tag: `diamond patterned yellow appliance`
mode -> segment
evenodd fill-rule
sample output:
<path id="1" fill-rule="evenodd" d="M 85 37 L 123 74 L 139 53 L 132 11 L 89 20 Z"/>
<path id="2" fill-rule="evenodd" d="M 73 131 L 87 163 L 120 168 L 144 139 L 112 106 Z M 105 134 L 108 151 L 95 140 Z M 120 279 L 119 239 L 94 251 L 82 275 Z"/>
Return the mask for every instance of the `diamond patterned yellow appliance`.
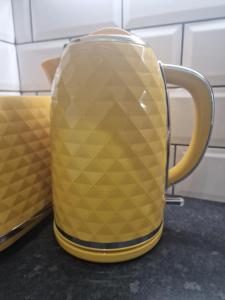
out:
<path id="1" fill-rule="evenodd" d="M 41 220 L 49 211 L 51 195 L 50 164 L 50 147 L 49 130 L 50 108 L 51 97 L 35 96 L 31 97 L 18 96 L 0 97 L 0 251 L 4 249 L 10 245 Z"/>
<path id="2" fill-rule="evenodd" d="M 68 252 L 83 259 L 99 262 L 112 262 L 128 260 L 147 252 L 158 242 L 162 233 L 165 198 L 164 194 L 166 186 L 175 183 L 189 174 L 198 163 L 206 148 L 212 127 L 213 111 L 213 100 L 211 88 L 202 75 L 192 70 L 158 62 L 151 48 L 138 38 L 120 29 L 106 28 L 83 38 L 72 41 L 66 46 L 61 57 L 47 61 L 42 65 L 51 81 L 54 75 L 52 117 L 51 124 L 54 215 L 55 216 L 54 231 L 59 244 Z M 196 115 L 195 128 L 189 149 L 180 162 L 168 172 L 169 128 L 168 102 L 164 80 L 185 88 L 193 95 Z"/>

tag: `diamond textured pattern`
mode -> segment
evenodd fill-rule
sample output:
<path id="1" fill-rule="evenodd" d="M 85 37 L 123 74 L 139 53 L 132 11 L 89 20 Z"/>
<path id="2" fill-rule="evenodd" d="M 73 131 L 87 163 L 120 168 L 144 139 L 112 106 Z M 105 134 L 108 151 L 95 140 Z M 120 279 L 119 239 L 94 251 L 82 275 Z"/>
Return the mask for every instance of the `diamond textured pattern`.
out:
<path id="1" fill-rule="evenodd" d="M 28 220 L 50 203 L 51 196 L 50 156 L 49 122 L 50 118 L 50 105 L 51 101 L 50 97 L 43 97 L 39 96 L 29 97 L 12 96 L 8 97 L 0 97 L 0 235 L 7 234 L 11 229 Z"/>
<path id="2" fill-rule="evenodd" d="M 163 219 L 166 160 L 167 121 L 166 100 L 164 85 L 157 61 L 151 49 L 139 45 L 117 42 L 83 42 L 71 44 L 65 49 L 55 78 L 53 91 L 52 132 L 52 157 L 53 193 L 55 219 L 58 226 L 70 235 L 82 240 L 106 243 L 126 241 L 146 235 L 157 227 Z"/>

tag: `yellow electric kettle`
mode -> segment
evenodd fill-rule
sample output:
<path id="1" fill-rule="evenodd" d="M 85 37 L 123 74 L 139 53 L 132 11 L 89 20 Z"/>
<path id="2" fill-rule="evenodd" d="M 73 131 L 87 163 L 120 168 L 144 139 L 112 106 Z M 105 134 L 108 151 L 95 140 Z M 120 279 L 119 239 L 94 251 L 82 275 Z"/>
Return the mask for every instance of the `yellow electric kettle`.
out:
<path id="1" fill-rule="evenodd" d="M 54 78 L 52 90 L 53 94 L 51 130 L 54 221 L 54 231 L 59 244 L 71 254 L 86 260 L 98 262 L 113 262 L 129 260 L 147 252 L 158 242 L 162 233 L 165 201 L 165 188 L 183 179 L 195 168 L 206 150 L 212 127 L 214 109 L 212 92 L 209 84 L 201 74 L 185 67 L 161 64 L 156 58 L 150 46 L 137 37 L 117 28 L 106 28 L 79 39 L 73 40 L 65 47 L 61 57 L 44 62 L 43 66 L 50 80 Z M 169 143 L 170 139 L 169 116 L 166 82 L 186 88 L 193 95 L 195 110 L 195 124 L 190 146 L 182 159 L 175 166 L 168 170 Z"/>

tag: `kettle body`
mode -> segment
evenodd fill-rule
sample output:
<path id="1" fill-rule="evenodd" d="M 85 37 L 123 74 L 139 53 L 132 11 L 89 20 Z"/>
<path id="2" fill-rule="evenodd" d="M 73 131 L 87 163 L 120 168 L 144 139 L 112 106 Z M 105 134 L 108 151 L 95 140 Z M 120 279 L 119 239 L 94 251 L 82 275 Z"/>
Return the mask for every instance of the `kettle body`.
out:
<path id="1" fill-rule="evenodd" d="M 185 169 L 187 164 L 197 165 L 192 152 L 185 163 L 169 174 L 168 166 L 169 146 L 169 120 L 168 101 L 165 84 L 165 75 L 151 48 L 137 38 L 117 29 L 118 33 L 104 30 L 72 42 L 65 47 L 55 74 L 53 84 L 51 130 L 53 196 L 54 210 L 54 229 L 57 240 L 65 250 L 78 257 L 88 260 L 100 262 L 111 262 L 128 260 L 147 252 L 158 242 L 162 233 L 165 202 L 165 189 L 169 183 L 173 183 L 189 172 Z M 199 141 L 199 135 L 197 131 L 197 142 L 203 145 L 195 156 L 199 159 L 205 148 L 211 128 L 212 104 L 208 100 L 208 124 L 203 141 Z M 171 81 L 180 79 L 175 78 L 171 77 Z M 193 148 L 199 147 L 193 144 Z"/>

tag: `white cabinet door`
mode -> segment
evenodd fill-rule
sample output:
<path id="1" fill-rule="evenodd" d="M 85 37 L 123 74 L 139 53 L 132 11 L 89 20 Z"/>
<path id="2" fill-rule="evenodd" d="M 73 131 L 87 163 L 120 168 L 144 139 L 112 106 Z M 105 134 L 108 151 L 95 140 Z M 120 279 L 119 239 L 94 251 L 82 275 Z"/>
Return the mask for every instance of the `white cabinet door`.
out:
<path id="1" fill-rule="evenodd" d="M 121 26 L 121 20 L 122 10 L 121 0 L 84 0 L 80 1 L 64 0 L 56 0 L 52 1 L 40 0 L 32 0 L 31 3 L 33 27 L 34 40 L 55 39 L 56 38 L 69 37 L 86 34 L 99 28 L 109 26 Z"/>
<path id="2" fill-rule="evenodd" d="M 180 64 L 181 58 L 181 45 L 182 33 L 182 29 L 181 25 L 174 25 L 170 26 L 162 26 L 154 28 L 135 30 L 131 32 L 142 38 L 146 42 L 147 42 L 154 51 L 158 59 L 165 63 Z"/>
<path id="3" fill-rule="evenodd" d="M 183 65 L 189 67 L 193 68 L 205 75 L 208 79 L 212 85 L 225 85 L 225 19 L 221 20 L 194 23 L 185 25 L 184 40 Z"/>
<path id="4" fill-rule="evenodd" d="M 225 202 L 225 149 L 221 149 L 209 148 L 206 153 L 205 156 L 199 165 L 192 174 L 183 181 L 175 185 L 175 194 L 180 195 L 199 198 L 205 199 Z M 177 155 L 176 160 L 178 161 L 183 155 L 188 147 L 177 146 Z"/>
<path id="5" fill-rule="evenodd" d="M 169 89 L 168 93 L 170 101 L 171 121 L 171 131 L 172 135 L 171 138 L 171 142 L 175 144 L 189 144 L 192 132 L 194 120 L 194 108 L 192 99 L 189 93 L 185 90 L 178 88 L 180 89 Z M 211 137 L 209 144 L 213 146 L 225 147 L 225 124 L 224 120 L 225 110 L 225 88 L 214 88 L 213 90 L 215 98 L 215 113 L 213 129 Z"/>
<path id="6" fill-rule="evenodd" d="M 68 40 L 59 40 L 59 41 L 36 43 L 19 45 L 17 47 L 19 63 L 20 70 L 21 88 L 22 91 L 44 91 L 50 89 L 50 85 L 45 74 L 41 66 L 41 63 L 46 60 L 60 55 L 65 44 L 68 43 Z"/>
<path id="7" fill-rule="evenodd" d="M 175 23 L 191 21 L 195 20 L 221 17 L 225 17 L 225 0 L 199 0 L 195 1 L 167 0 L 123 0 L 124 22 L 124 27 L 131 29 L 156 25 Z"/>

